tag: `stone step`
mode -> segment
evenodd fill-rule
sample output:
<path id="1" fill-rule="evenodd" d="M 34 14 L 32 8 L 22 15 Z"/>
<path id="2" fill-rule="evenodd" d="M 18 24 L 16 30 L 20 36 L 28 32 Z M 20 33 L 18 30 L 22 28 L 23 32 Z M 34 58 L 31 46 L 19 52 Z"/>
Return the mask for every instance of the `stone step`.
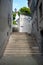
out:
<path id="1" fill-rule="evenodd" d="M 4 56 L 10 56 L 8 55 L 13 56 L 20 56 L 18 57 L 22 56 L 26 56 L 30 55 L 29 56 L 34 55 L 38 55 L 42 54 L 38 52 L 36 53 L 32 52 L 34 53 L 5 53 Z"/>
<path id="2" fill-rule="evenodd" d="M 32 47 L 33 52 L 40 53 L 39 48 L 40 47 Z"/>

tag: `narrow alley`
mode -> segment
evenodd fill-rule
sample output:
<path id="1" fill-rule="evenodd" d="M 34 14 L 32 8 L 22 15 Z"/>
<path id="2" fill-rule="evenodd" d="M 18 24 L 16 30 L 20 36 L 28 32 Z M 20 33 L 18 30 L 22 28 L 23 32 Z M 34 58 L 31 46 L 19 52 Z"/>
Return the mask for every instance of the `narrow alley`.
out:
<path id="1" fill-rule="evenodd" d="M 0 65 L 43 65 L 43 0 L 0 0 Z"/>
<path id="2" fill-rule="evenodd" d="M 12 34 L 11 35 L 9 39 L 9 41 L 7 45 L 4 53 L 2 58 L 0 60 L 0 65 L 38 65 L 36 60 L 35 59 L 34 57 L 33 59 L 33 55 L 34 55 L 39 53 L 38 48 L 39 47 L 33 48 L 34 47 L 35 47 L 34 41 L 36 40 L 33 40 L 32 36 L 26 33 L 14 33 Z"/>

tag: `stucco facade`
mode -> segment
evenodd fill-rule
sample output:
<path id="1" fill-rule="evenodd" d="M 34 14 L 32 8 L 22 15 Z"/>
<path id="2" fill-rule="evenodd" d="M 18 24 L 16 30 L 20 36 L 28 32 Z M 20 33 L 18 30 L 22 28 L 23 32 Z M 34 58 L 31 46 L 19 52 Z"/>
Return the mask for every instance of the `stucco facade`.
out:
<path id="1" fill-rule="evenodd" d="M 9 38 L 11 31 L 11 27 L 12 15 L 12 0 L 0 0 L 0 58 L 6 46 L 7 41 Z"/>
<path id="2" fill-rule="evenodd" d="M 19 32 L 26 32 L 30 34 L 31 34 L 32 27 L 31 23 L 32 25 L 32 21 L 30 16 L 22 15 L 21 13 L 20 18 L 19 28 Z"/>

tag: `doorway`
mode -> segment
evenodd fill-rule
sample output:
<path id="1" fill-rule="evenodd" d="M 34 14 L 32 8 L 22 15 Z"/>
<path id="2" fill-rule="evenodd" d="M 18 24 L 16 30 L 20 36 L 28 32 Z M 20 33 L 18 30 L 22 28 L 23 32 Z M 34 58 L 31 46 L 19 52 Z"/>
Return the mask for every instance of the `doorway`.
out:
<path id="1" fill-rule="evenodd" d="M 43 54 L 43 30 L 40 31 L 41 37 L 41 54 Z"/>

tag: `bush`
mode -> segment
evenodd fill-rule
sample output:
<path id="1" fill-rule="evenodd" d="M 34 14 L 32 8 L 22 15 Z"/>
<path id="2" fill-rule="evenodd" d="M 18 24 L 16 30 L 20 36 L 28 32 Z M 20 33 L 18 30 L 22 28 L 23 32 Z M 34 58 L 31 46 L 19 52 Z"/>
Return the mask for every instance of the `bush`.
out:
<path id="1" fill-rule="evenodd" d="M 31 15 L 31 11 L 30 8 L 26 7 L 22 7 L 21 9 L 20 7 L 19 14 L 30 15 Z"/>
<path id="2" fill-rule="evenodd" d="M 16 25 L 17 25 L 15 20 L 14 22 L 13 20 L 13 24 Z"/>

